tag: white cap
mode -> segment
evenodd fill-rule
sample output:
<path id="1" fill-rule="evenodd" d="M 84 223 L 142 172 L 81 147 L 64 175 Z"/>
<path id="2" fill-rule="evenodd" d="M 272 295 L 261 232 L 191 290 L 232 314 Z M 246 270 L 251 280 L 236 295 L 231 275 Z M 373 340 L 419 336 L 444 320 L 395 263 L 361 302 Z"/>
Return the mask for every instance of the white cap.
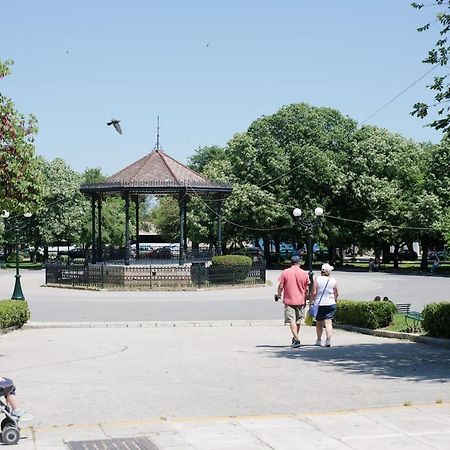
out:
<path id="1" fill-rule="evenodd" d="M 334 267 L 327 263 L 326 263 L 321 266 L 321 270 L 324 272 L 329 273 L 334 270 Z"/>

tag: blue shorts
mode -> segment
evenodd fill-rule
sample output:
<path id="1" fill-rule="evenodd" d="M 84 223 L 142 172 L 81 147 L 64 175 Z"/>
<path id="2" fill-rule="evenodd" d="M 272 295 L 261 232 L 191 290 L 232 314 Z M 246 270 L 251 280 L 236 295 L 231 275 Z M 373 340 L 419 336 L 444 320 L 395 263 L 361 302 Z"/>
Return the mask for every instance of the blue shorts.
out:
<path id="1" fill-rule="evenodd" d="M 319 306 L 319 310 L 317 315 L 316 317 L 316 321 L 322 321 L 328 319 L 332 320 L 334 317 L 336 310 L 337 305 L 335 304 L 331 304 L 333 305 L 329 305 Z"/>

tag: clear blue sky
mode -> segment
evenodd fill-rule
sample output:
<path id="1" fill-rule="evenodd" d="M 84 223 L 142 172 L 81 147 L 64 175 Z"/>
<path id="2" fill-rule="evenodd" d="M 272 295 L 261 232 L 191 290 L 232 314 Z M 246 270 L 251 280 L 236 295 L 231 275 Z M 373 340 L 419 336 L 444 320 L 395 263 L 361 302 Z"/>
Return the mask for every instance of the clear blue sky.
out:
<path id="1" fill-rule="evenodd" d="M 184 164 L 199 146 L 224 145 L 237 132 L 245 131 L 257 117 L 274 113 L 284 105 L 300 102 L 336 108 L 360 123 L 431 68 L 421 62 L 437 38 L 436 32 L 418 33 L 415 28 L 425 23 L 433 12 L 430 7 L 417 11 L 410 7 L 410 0 L 308 0 L 243 0 L 211 1 L 153 0 L 105 1 L 22 0 L 1 2 L 0 59 L 15 59 L 12 75 L 0 81 L 0 92 L 14 100 L 21 113 L 34 113 L 40 122 L 36 145 L 37 153 L 51 159 L 61 156 L 74 170 L 81 171 L 88 167 L 101 167 L 105 174 L 111 175 L 151 151 L 156 143 L 156 116 L 160 116 L 162 149 Z M 432 81 L 432 73 L 367 122 L 420 141 L 439 142 L 442 134 L 424 126 L 426 122 L 409 115 L 415 101 L 431 98 L 425 86 Z M 124 132 L 121 136 L 105 123 L 112 117 L 119 117 Z"/>

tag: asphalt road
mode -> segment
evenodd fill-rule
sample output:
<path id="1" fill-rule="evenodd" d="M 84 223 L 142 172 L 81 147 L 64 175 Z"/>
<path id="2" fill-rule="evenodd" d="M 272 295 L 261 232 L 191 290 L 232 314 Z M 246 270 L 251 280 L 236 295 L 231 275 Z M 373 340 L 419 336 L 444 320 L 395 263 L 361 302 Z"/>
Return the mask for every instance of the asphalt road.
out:
<path id="1" fill-rule="evenodd" d="M 282 305 L 272 301 L 280 271 L 267 271 L 268 285 L 246 288 L 187 291 L 92 291 L 43 287 L 45 280 L 45 271 L 24 271 L 21 278 L 24 294 L 31 310 L 33 322 L 165 321 L 202 320 L 267 320 L 280 319 L 282 315 Z M 411 303 L 414 310 L 421 311 L 425 305 L 434 301 L 449 300 L 450 278 L 435 276 L 401 275 L 384 273 L 352 272 L 336 271 L 335 276 L 338 281 L 341 299 L 358 300 L 372 300 L 376 295 L 387 296 L 396 303 Z M 0 298 L 10 298 L 14 285 L 14 270 L 0 270 Z"/>

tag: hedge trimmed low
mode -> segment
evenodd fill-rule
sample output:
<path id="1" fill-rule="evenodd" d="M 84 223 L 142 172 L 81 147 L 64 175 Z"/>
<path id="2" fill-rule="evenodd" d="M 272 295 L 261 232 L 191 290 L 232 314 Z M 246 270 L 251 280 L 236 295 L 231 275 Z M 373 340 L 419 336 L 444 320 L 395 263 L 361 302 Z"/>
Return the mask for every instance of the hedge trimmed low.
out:
<path id="1" fill-rule="evenodd" d="M 30 319 L 30 312 L 26 301 L 18 300 L 4 300 L 0 302 L 0 328 L 3 329 L 16 326 L 21 327 Z"/>
<path id="2" fill-rule="evenodd" d="M 250 257 L 241 255 L 225 255 L 221 256 L 214 256 L 212 259 L 212 266 L 242 266 L 242 265 L 246 266 L 251 267 L 252 263 L 252 259 Z"/>
<path id="3" fill-rule="evenodd" d="M 372 329 L 382 328 L 387 326 L 392 322 L 394 314 L 397 312 L 396 306 L 392 302 L 386 301 L 373 302 L 363 301 L 352 301 L 342 300 L 338 302 L 335 318 L 336 323 L 347 324 Z"/>
<path id="4" fill-rule="evenodd" d="M 426 305 L 421 314 L 423 319 L 422 326 L 429 336 L 435 337 L 450 338 L 450 302 L 437 302 Z"/>
<path id="5" fill-rule="evenodd" d="M 241 283 L 244 282 L 250 271 L 252 266 L 252 259 L 249 257 L 241 255 L 225 255 L 221 256 L 216 256 L 212 258 L 212 263 L 207 272 L 207 277 L 210 282 L 214 284 L 218 284 L 222 283 L 229 284 Z"/>

